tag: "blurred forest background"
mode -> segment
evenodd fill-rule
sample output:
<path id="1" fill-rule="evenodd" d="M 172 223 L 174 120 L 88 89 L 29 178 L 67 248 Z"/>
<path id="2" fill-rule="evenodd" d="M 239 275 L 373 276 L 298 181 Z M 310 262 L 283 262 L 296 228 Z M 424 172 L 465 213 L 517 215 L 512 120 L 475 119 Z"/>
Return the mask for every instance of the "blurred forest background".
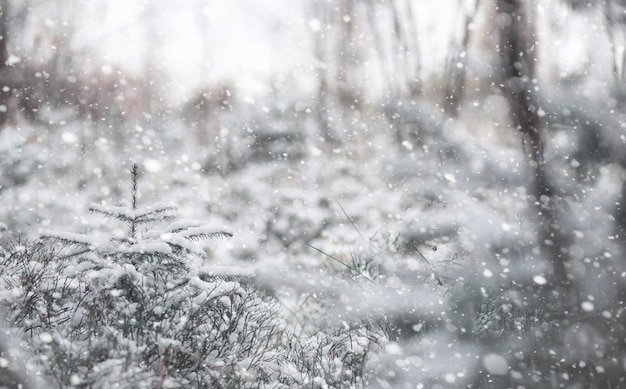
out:
<path id="1" fill-rule="evenodd" d="M 278 330 L 270 368 L 249 376 L 235 362 L 232 375 L 198 379 L 197 387 L 493 387 L 626 387 L 626 260 L 626 184 L 626 3 L 620 0 L 441 0 L 327 0 L 214 2 L 209 0 L 165 1 L 0 0 L 0 223 L 4 262 L 24 251 L 16 236 L 36 242 L 43 231 L 54 230 L 99 237 L 124 235 L 117 223 L 89 212 L 89 203 L 113 208 L 127 196 L 131 166 L 138 163 L 144 173 L 137 197 L 140 203 L 174 202 L 180 216 L 230 228 L 234 238 L 202 245 L 206 263 L 254 272 L 245 289 L 271 303 Z M 14 315 L 27 307 L 24 279 L 13 281 L 5 266 L 3 296 L 7 333 L 23 339 L 21 357 L 47 381 L 63 387 L 108 387 L 114 374 L 104 368 L 94 377 L 93 364 L 64 377 L 42 355 L 63 337 L 33 336 L 34 332 L 62 334 L 60 322 L 29 326 Z M 193 381 L 167 381 L 168 349 L 156 348 L 157 362 L 142 362 L 144 387 L 176 387 Z M 61 240 L 66 244 L 86 243 L 75 238 Z M 193 368 L 223 372 L 212 365 Z"/>

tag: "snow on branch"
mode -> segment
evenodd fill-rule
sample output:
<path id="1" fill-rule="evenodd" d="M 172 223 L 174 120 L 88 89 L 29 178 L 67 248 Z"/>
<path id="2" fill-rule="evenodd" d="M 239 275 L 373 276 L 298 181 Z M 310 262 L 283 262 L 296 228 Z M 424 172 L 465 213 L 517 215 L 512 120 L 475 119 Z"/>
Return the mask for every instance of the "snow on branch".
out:
<path id="1" fill-rule="evenodd" d="M 211 226 L 204 224 L 200 221 L 194 220 L 182 220 L 171 223 L 166 231 L 154 231 L 163 236 L 173 236 L 173 235 L 187 239 L 187 240 L 196 241 L 207 239 L 230 238 L 234 235 L 228 228 Z"/>
<path id="2" fill-rule="evenodd" d="M 200 240 L 209 239 L 223 238 L 225 239 L 230 238 L 234 235 L 232 233 L 223 229 L 207 226 L 199 226 L 191 228 L 178 232 L 177 234 L 189 240 L 196 241 Z"/>
<path id="3" fill-rule="evenodd" d="M 43 239 L 47 239 L 55 241 L 60 243 L 85 247 L 102 247 L 104 242 L 99 238 L 91 236 L 80 234 L 68 232 L 59 232 L 43 229 L 40 233 L 40 237 Z"/>
<path id="4" fill-rule="evenodd" d="M 120 253 L 139 254 L 148 254 L 168 256 L 172 256 L 172 250 L 170 246 L 167 242 L 151 241 L 149 242 L 141 242 L 127 247 L 121 246 L 116 251 Z"/>
<path id="5" fill-rule="evenodd" d="M 256 275 L 253 269 L 234 266 L 205 265 L 199 268 L 198 271 L 199 273 L 214 277 L 222 277 L 243 278 L 241 279 L 250 278 L 255 278 Z"/>
<path id="6" fill-rule="evenodd" d="M 128 207 L 120 206 L 114 206 L 91 204 L 89 208 L 91 212 L 103 214 L 106 217 L 111 217 L 129 223 L 134 223 L 141 224 L 160 221 L 166 221 L 175 218 L 177 209 L 176 205 L 172 203 L 164 203 L 160 202 L 150 206 L 136 209 L 132 209 Z"/>
<path id="7" fill-rule="evenodd" d="M 200 279 L 209 282 L 218 280 L 228 282 L 236 282 L 243 286 L 251 285 L 256 278 L 256 274 L 254 270 L 247 268 L 232 266 L 210 265 L 202 265 L 199 267 L 194 269 L 193 272 L 198 275 Z"/>
<path id="8" fill-rule="evenodd" d="M 202 255 L 203 251 L 200 247 L 196 247 L 191 241 L 177 234 L 164 233 L 157 238 L 164 241 L 170 246 L 175 249 L 186 251 Z"/>

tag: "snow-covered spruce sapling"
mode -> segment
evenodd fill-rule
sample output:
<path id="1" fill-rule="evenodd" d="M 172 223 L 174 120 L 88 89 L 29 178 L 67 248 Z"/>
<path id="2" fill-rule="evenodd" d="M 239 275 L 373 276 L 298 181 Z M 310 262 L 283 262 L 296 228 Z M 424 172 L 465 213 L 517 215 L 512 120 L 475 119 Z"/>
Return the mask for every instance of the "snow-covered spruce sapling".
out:
<path id="1" fill-rule="evenodd" d="M 109 218 L 120 220 L 126 225 L 128 234 L 124 237 L 112 237 L 108 239 L 101 239 L 93 236 L 63 232 L 43 231 L 40 236 L 73 246 L 74 250 L 70 256 L 81 255 L 91 252 L 98 252 L 107 256 L 116 262 L 129 263 L 144 272 L 155 271 L 179 272 L 189 270 L 185 263 L 185 255 L 203 255 L 193 242 L 213 238 L 231 238 L 232 233 L 222 228 L 214 228 L 197 221 L 184 221 L 172 222 L 165 229 L 156 228 L 155 224 L 173 221 L 176 217 L 177 206 L 172 203 L 159 202 L 141 208 L 138 203 L 139 192 L 138 185 L 141 174 L 139 166 L 135 163 L 131 169 L 131 186 L 130 199 L 119 206 L 91 204 L 89 210 Z"/>
<path id="2" fill-rule="evenodd" d="M 70 361 L 71 368 L 63 369 L 49 361 L 46 369 L 62 386 L 80 381 L 93 387 L 110 387 L 121 383 L 130 388 L 135 383 L 144 387 L 220 387 L 245 386 L 244 382 L 266 382 L 272 380 L 272 367 L 277 354 L 274 349 L 282 332 L 275 305 L 261 298 L 255 291 L 231 280 L 249 277 L 245 269 L 224 268 L 207 266 L 205 253 L 193 244 L 195 240 L 232 236 L 226 229 L 216 229 L 194 221 L 174 221 L 176 208 L 174 204 L 158 203 L 145 207 L 138 205 L 139 166 L 134 165 L 131 170 L 131 195 L 129 203 L 119 206 L 91 205 L 91 211 L 122 221 L 127 225 L 127 236 L 102 239 L 88 235 L 45 231 L 41 236 L 71 250 L 60 257 L 66 264 L 64 277 L 72 279 L 82 293 L 78 295 L 71 310 L 72 316 L 62 331 L 54 331 L 53 343 L 65 361 Z M 165 228 L 156 228 L 157 223 L 166 224 Z"/>

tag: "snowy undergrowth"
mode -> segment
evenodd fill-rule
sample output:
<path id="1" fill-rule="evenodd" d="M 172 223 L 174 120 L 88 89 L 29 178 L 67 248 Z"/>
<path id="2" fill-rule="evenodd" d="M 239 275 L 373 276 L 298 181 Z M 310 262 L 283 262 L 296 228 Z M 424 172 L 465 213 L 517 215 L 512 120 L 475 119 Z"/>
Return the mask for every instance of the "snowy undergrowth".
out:
<path id="1" fill-rule="evenodd" d="M 231 236 L 231 232 L 206 226 L 196 222 L 176 222 L 163 229 L 156 226 L 174 219 L 175 206 L 163 203 L 141 208 L 137 203 L 138 167 L 134 164 L 132 174 L 132 195 L 127 205 L 117 206 L 92 205 L 93 211 L 121 221 L 126 229 L 126 235 L 103 239 L 96 236 L 66 232 L 44 231 L 40 242 L 9 245 L 2 253 L 4 303 L 11 315 L 7 320 L 13 332 L 24 331 L 24 339 L 34 359 L 50 382 L 62 387 L 105 387 L 128 385 L 139 387 L 222 386 L 254 387 L 263 382 L 273 381 L 279 369 L 276 349 L 280 344 L 283 325 L 277 315 L 276 305 L 248 287 L 249 272 L 228 267 L 223 274 L 218 267 L 206 268 L 204 250 L 197 248 L 193 241 Z"/>
<path id="2" fill-rule="evenodd" d="M 148 332 L 130 342 L 117 332 L 97 337 L 99 344 L 84 346 L 84 327 L 63 332 L 55 322 L 74 323 L 78 317 L 107 311 L 128 319 L 171 323 L 155 332 L 176 338 L 171 320 L 186 320 L 154 302 L 142 317 L 128 297 L 133 283 L 143 285 L 145 295 L 157 301 L 167 294 L 146 282 L 145 271 L 162 272 L 158 267 L 128 269 L 113 260 L 132 263 L 147 251 L 166 259 L 185 251 L 185 265 L 179 271 L 191 280 L 180 289 L 213 302 L 232 300 L 230 312 L 256 311 L 256 305 L 272 315 L 250 318 L 279 325 L 271 344 L 256 343 L 267 363 L 261 372 L 250 372 L 246 364 L 256 358 L 205 365 L 178 356 L 188 369 L 202 371 L 199 380 L 296 387 L 381 387 L 448 386 L 501 387 L 510 383 L 550 387 L 551 383 L 620 369 L 619 347 L 608 341 L 618 336 L 621 311 L 613 305 L 622 268 L 618 256 L 610 219 L 619 188 L 621 170 L 616 164 L 586 166 L 596 173 L 579 182 L 582 172 L 568 155 L 570 143 L 557 132 L 549 150 L 551 177 L 560 189 L 559 217 L 571 232 L 572 267 L 581 284 L 582 323 L 567 321 L 549 305 L 551 266 L 544 253 L 536 250 L 537 217 L 529 206 L 528 168 L 521 152 L 512 147 L 477 144 L 464 129 L 453 126 L 441 132 L 431 131 L 425 143 L 404 143 L 400 151 L 382 144 L 373 157 L 348 150 L 324 151 L 313 148 L 300 160 L 245 161 L 238 169 L 224 176 L 203 170 L 202 156 L 178 155 L 143 159 L 148 174 L 139 199 L 146 204 L 162 201 L 164 211 L 174 202 L 184 219 L 197 218 L 214 225 L 227 225 L 235 237 L 218 245 L 187 246 L 171 229 L 199 226 L 195 224 L 157 226 L 134 244 L 121 224 L 85 212 L 94 200 L 108 213 L 122 189 L 117 188 L 124 160 L 102 159 L 111 165 L 98 168 L 98 161 L 90 160 L 83 171 L 91 172 L 86 183 L 76 184 L 71 170 L 57 178 L 50 166 L 33 170 L 31 179 L 0 193 L 10 206 L 2 210 L 8 230 L 58 227 L 83 235 L 57 235 L 66 241 L 93 246 L 83 254 L 86 260 L 73 265 L 59 304 L 58 297 L 34 304 L 60 286 L 43 286 L 30 301 L 22 288 L 22 268 L 35 275 L 39 260 L 6 267 L 15 295 L 6 295 L 11 304 L 23 304 L 48 327 L 27 326 L 30 330 L 52 335 L 34 336 L 37 353 L 48 359 L 38 365 L 50 366 L 57 343 L 71 359 L 112 350 L 111 359 L 93 356 L 99 367 L 55 378 L 66 382 L 87 382 L 125 373 L 139 385 L 170 382 L 167 364 L 175 347 L 146 339 Z M 240 350 L 238 334 L 227 341 L 209 330 L 209 340 L 225 350 Z M 121 350 L 132 350 L 130 361 L 149 360 L 127 370 Z M 94 312 L 68 303 L 82 298 L 97 308 Z M 38 279 L 53 279 L 55 273 L 66 274 L 65 268 L 44 267 L 49 273 Z M 226 286 L 206 295 L 199 292 L 213 283 Z M 232 268 L 246 268 L 244 280 L 233 275 Z M 97 281 L 99 290 L 86 292 L 86 285 Z M 132 282 L 114 281 L 127 272 Z M 193 309 L 191 303 L 179 301 L 177 306 Z M 113 347 L 121 338 L 128 349 Z M 216 267 L 227 274 L 215 278 Z M 60 195 L 69 200 L 59 208 Z M 117 216 L 137 217 L 135 211 Z M 228 296 L 257 296 L 249 300 Z M 108 300 L 115 302 L 113 310 L 105 305 Z"/>

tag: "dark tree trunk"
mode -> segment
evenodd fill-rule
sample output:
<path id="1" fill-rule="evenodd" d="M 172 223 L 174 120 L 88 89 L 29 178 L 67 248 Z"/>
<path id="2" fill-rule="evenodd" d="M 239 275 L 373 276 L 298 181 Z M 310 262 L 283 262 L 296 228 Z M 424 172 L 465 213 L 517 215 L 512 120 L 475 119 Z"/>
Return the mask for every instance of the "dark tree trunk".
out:
<path id="1" fill-rule="evenodd" d="M 521 133 L 523 147 L 529 163 L 531 175 L 530 200 L 539 222 L 537 238 L 541 251 L 547 253 L 552 266 L 555 291 L 560 291 L 560 295 L 572 296 L 569 292 L 571 284 L 566 266 L 567 260 L 568 238 L 560 227 L 556 207 L 557 195 L 552 187 L 547 175 L 543 155 L 542 125 L 538 110 L 538 100 L 535 90 L 535 62 L 534 49 L 536 37 L 533 26 L 526 12 L 528 2 L 520 0 L 497 0 L 499 31 L 499 46 L 502 70 L 502 91 L 508 102 L 512 126 Z M 571 306 L 568 302 L 560 301 L 559 302 Z"/>
<path id="2" fill-rule="evenodd" d="M 9 33 L 9 0 L 0 0 L 0 84 L 3 86 L 8 86 L 11 90 L 10 70 L 8 65 L 9 55 L 8 49 Z M 3 87 L 0 91 L 0 126 L 6 123 L 9 118 L 9 114 L 10 98 L 12 94 L 12 90 L 5 91 Z"/>

